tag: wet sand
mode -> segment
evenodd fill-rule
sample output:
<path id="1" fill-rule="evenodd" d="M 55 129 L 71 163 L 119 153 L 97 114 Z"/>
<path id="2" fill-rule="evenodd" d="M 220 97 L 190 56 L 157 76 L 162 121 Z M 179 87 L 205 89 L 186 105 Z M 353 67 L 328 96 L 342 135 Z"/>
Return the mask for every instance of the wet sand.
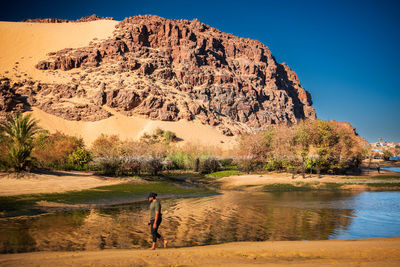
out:
<path id="1" fill-rule="evenodd" d="M 1 255 L 0 260 L 0 266 L 124 266 L 243 266 L 256 265 L 281 266 L 291 265 L 302 266 L 400 266 L 400 238 L 386 238 L 382 239 L 342 240 L 316 241 L 278 241 L 230 243 L 218 245 L 196 247 L 161 249 L 155 251 L 145 250 L 112 250 L 69 252 L 41 252 Z"/>
<path id="2" fill-rule="evenodd" d="M 127 182 L 127 178 L 125 179 L 114 178 L 97 176 L 86 172 L 57 171 L 49 173 L 42 173 L 38 174 L 34 173 L 28 174 L 22 177 L 16 177 L 14 174 L 0 173 L 0 196 L 9 196 L 27 194 L 50 193 L 57 193 L 76 190 L 83 190 L 101 186 L 105 186 L 112 185 L 124 182 Z M 129 182 L 133 182 L 138 179 L 129 178 Z"/>

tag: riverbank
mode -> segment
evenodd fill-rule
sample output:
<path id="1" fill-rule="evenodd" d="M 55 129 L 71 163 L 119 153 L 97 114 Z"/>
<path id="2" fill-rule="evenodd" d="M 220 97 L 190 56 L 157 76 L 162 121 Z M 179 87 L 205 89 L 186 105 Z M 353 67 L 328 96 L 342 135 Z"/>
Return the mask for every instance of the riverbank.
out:
<path id="1" fill-rule="evenodd" d="M 127 179 L 99 176 L 87 172 L 69 171 L 51 171 L 53 172 L 27 173 L 22 176 L 18 176 L 12 173 L 0 173 L 0 196 L 10 196 L 26 194 L 54 193 L 58 193 L 76 190 L 83 190 L 103 186 L 119 184 L 127 181 Z M 129 179 L 132 182 L 143 182 L 136 179 Z"/>
<path id="2" fill-rule="evenodd" d="M 216 192 L 207 188 L 191 184 L 184 179 L 173 179 L 170 177 L 124 177 L 118 178 L 97 176 L 91 173 L 79 172 L 60 172 L 62 171 L 43 174 L 30 174 L 23 177 L 7 176 L 3 174 L 0 184 L 0 217 L 10 217 L 26 215 L 35 215 L 44 213 L 55 212 L 70 210 L 99 208 L 112 205 L 130 203 L 140 201 L 144 201 L 149 192 L 157 192 L 161 198 L 172 198 L 200 196 L 214 194 Z"/>
<path id="3" fill-rule="evenodd" d="M 123 249 L 115 250 L 60 252 L 40 252 L 2 255 L 0 262 L 0 266 L 134 266 L 244 266 L 253 265 L 284 266 L 288 265 L 305 266 L 392 266 L 398 266 L 400 262 L 400 238 L 381 238 L 377 239 L 343 240 L 311 241 L 277 241 L 255 242 L 240 242 L 197 247 L 159 249 L 155 251 L 143 250 L 129 250 Z"/>
<path id="4" fill-rule="evenodd" d="M 235 175 L 221 178 L 216 180 L 219 184 L 221 189 L 226 190 L 239 190 L 262 191 L 293 191 L 316 190 L 366 190 L 370 191 L 385 190 L 400 190 L 400 173 L 382 170 L 379 174 L 377 171 L 371 171 L 362 175 L 358 176 L 330 175 L 322 175 L 319 177 L 315 174 L 306 174 L 304 179 L 301 175 L 296 175 L 294 179 L 291 174 L 287 173 L 246 174 L 240 175 Z"/>

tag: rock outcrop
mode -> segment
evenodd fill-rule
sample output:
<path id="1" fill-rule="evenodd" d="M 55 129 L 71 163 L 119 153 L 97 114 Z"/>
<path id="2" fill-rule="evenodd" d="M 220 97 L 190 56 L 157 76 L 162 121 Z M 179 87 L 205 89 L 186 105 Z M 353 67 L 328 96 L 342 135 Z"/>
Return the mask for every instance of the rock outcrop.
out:
<path id="1" fill-rule="evenodd" d="M 27 19 L 21 21 L 23 22 L 44 23 L 60 23 L 79 22 L 86 22 L 98 20 L 113 20 L 113 18 L 111 17 L 100 17 L 94 14 L 93 15 L 80 18 L 80 19 L 74 21 L 74 20 L 61 19 L 53 18 L 45 18 Z"/>
<path id="2" fill-rule="evenodd" d="M 29 110 L 29 105 L 27 102 L 27 98 L 17 93 L 16 92 L 15 88 L 10 84 L 10 80 L 6 78 L 1 78 L 0 81 L 0 118 L 3 119 L 5 118 L 7 114 L 17 112 L 23 112 Z"/>
<path id="3" fill-rule="evenodd" d="M 258 41 L 239 37 L 218 30 L 196 20 L 171 20 L 151 15 L 126 18 L 117 25 L 112 37 L 102 41 L 93 41 L 89 46 L 76 49 L 69 48 L 49 54 L 47 59 L 40 62 L 35 66 L 41 71 L 64 71 L 79 70 L 81 77 L 72 79 L 75 85 L 46 85 L 46 89 L 39 94 L 56 95 L 47 102 L 34 104 L 61 117 L 63 113 L 51 109 L 55 102 L 60 102 L 76 97 L 84 97 L 91 102 L 80 108 L 75 107 L 80 115 L 71 115 L 70 119 L 94 120 L 109 116 L 107 112 L 95 118 L 89 114 L 102 110 L 101 106 L 106 105 L 128 115 L 142 115 L 156 120 L 175 121 L 183 119 L 188 120 L 198 120 L 205 124 L 216 126 L 226 135 L 259 129 L 272 124 L 293 124 L 303 119 L 316 117 L 310 94 L 301 85 L 296 73 L 284 63 L 278 63 L 272 55 L 267 46 Z"/>

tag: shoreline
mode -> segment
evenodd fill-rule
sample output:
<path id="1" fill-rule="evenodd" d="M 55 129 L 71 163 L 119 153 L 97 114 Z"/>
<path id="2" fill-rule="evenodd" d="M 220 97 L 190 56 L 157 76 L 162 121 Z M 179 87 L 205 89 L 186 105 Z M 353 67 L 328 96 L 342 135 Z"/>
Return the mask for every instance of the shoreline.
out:
<path id="1" fill-rule="evenodd" d="M 208 266 L 235 266 L 268 264 L 268 266 L 283 266 L 296 264 L 296 266 L 335 266 L 352 265 L 375 266 L 400 265 L 400 236 L 392 238 L 360 239 L 309 241 L 274 241 L 252 242 L 239 242 L 193 247 L 158 249 L 154 251 L 143 249 L 112 249 L 93 251 L 49 252 L 35 252 L 15 254 L 3 254 L 0 259 L 0 266 Z"/>
<path id="2" fill-rule="evenodd" d="M 319 177 L 314 173 L 310 178 L 310 174 L 306 174 L 305 179 L 298 175 L 293 179 L 291 173 L 273 173 L 245 174 L 225 177 L 215 180 L 220 184 L 220 188 L 224 190 L 258 191 L 265 192 L 299 191 L 340 190 L 369 191 L 400 191 L 400 173 L 389 171 L 382 171 L 379 173 L 376 171 L 371 171 L 368 173 L 356 176 L 342 175 L 322 175 Z"/>

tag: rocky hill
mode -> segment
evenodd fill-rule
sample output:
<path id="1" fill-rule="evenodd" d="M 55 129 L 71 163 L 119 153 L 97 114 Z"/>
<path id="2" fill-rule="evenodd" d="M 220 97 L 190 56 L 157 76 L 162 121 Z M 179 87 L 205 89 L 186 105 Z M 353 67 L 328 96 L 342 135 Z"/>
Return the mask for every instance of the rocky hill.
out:
<path id="1" fill-rule="evenodd" d="M 98 20 L 113 20 L 113 18 L 111 17 L 100 17 L 94 14 L 92 15 L 83 17 L 77 20 L 72 20 L 53 18 L 42 18 L 30 19 L 26 19 L 22 20 L 22 22 L 26 22 L 43 23 L 61 23 L 80 22 L 86 22 Z"/>
<path id="2" fill-rule="evenodd" d="M 316 117 L 310 94 L 301 85 L 296 73 L 285 64 L 277 62 L 267 47 L 258 41 L 239 37 L 218 30 L 195 20 L 172 20 L 150 15 L 126 18 L 117 25 L 111 38 L 103 40 L 93 40 L 88 46 L 75 49 L 67 48 L 49 53 L 47 58 L 37 63 L 36 69 L 57 75 L 61 72 L 69 77 L 68 81 L 56 83 L 45 82 L 28 77 L 15 81 L 4 77 L 0 84 L 0 111 L 26 110 L 33 106 L 66 119 L 71 120 L 97 121 L 112 116 L 105 107 L 109 107 L 129 116 L 144 116 L 152 119 L 165 121 L 196 120 L 209 125 L 215 126 L 226 135 L 257 130 L 268 125 L 283 123 L 293 124 L 303 119 Z"/>

